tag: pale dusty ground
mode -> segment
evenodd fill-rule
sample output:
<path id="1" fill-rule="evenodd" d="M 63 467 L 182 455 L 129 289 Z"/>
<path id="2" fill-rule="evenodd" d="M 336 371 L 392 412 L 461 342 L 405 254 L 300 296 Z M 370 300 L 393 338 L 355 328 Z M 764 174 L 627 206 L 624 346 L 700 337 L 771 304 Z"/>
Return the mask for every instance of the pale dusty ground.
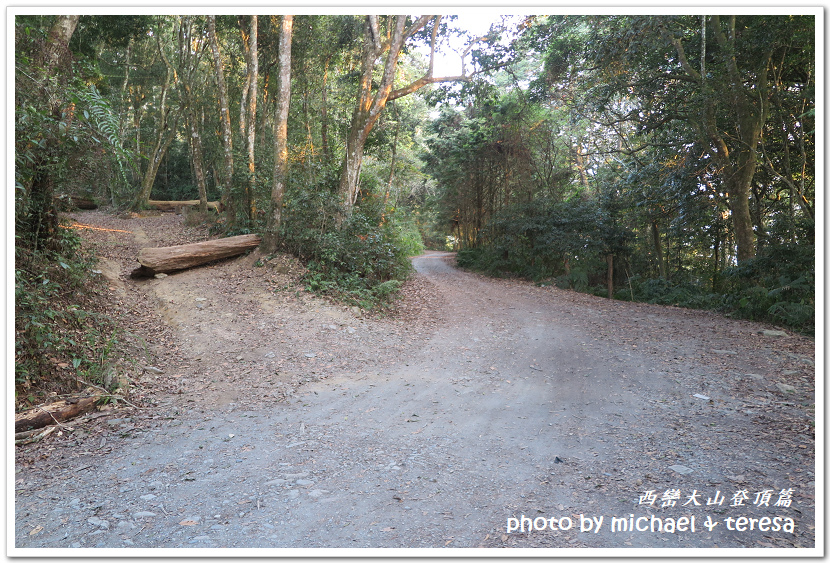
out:
<path id="1" fill-rule="evenodd" d="M 138 353 L 128 374 L 134 381 L 130 402 L 144 408 L 120 407 L 75 424 L 73 430 L 16 451 L 14 545 L 18 548 L 606 548 L 813 547 L 815 541 L 814 340 L 799 336 L 771 337 L 758 333 L 769 327 L 704 312 L 618 302 L 517 281 L 494 280 L 456 270 L 451 254 L 430 252 L 413 260 L 417 271 L 396 314 L 386 318 L 366 315 L 306 294 L 293 284 L 301 266 L 283 257 L 256 268 L 254 255 L 151 280 L 129 280 L 139 246 L 163 246 L 204 238 L 199 230 L 182 230 L 180 217 L 117 218 L 89 211 L 72 215 L 80 222 L 132 233 L 90 232 L 125 324 L 147 341 L 148 358 Z M 696 517 L 696 532 L 611 532 L 612 516 Z M 791 517 L 795 531 L 728 530 L 724 518 Z M 572 530 L 508 533 L 508 518 L 571 518 Z M 604 516 L 599 533 L 580 531 L 581 518 Z M 661 507 L 665 491 L 680 490 L 675 506 Z M 754 504 L 757 492 L 772 491 L 769 507 Z M 790 506 L 773 506 L 787 489 L 793 489 Z M 732 506 L 734 493 L 747 491 L 745 506 Z M 653 506 L 639 501 L 648 490 L 657 496 Z M 706 506 L 719 490 L 724 503 Z M 710 531 L 703 524 L 707 518 L 721 523 Z M 681 475 L 669 467 L 685 466 L 693 472 Z M 142 370 L 148 365 L 162 369 L 163 375 Z"/>

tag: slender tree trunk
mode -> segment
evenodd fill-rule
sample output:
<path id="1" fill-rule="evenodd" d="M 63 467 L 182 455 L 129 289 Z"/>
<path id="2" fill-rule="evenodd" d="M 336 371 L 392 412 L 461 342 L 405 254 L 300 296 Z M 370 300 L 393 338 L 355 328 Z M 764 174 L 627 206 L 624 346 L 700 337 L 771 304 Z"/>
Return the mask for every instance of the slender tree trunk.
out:
<path id="1" fill-rule="evenodd" d="M 277 111 L 273 123 L 275 144 L 274 149 L 274 175 L 271 197 L 271 208 L 263 241 L 263 250 L 268 253 L 272 253 L 276 251 L 281 220 L 281 213 L 286 182 L 288 158 L 287 137 L 287 127 L 291 90 L 291 52 L 293 19 L 293 15 L 283 15 L 282 19 L 279 42 L 279 80 L 277 106 Z"/>
<path id="2" fill-rule="evenodd" d="M 325 161 L 329 161 L 332 155 L 330 150 L 328 138 L 328 119 L 327 96 L 327 91 L 328 73 L 331 56 L 325 61 L 325 63 L 321 93 L 321 137 L 323 157 Z"/>
<path id="3" fill-rule="evenodd" d="M 614 258 L 612 254 L 608 254 L 606 257 L 607 265 L 608 265 L 607 280 L 608 298 L 613 300 L 614 290 Z"/>
<path id="4" fill-rule="evenodd" d="M 175 71 L 168 58 L 163 51 L 159 28 L 156 33 L 157 48 L 160 56 L 164 62 L 167 70 L 164 83 L 162 87 L 161 96 L 156 124 L 156 142 L 148 163 L 142 182 L 142 187 L 132 205 L 135 209 L 146 205 L 150 198 L 153 186 L 162 161 L 170 145 L 175 137 L 180 111 L 167 109 L 167 97 L 174 81 Z"/>
<path id="5" fill-rule="evenodd" d="M 224 69 L 222 62 L 215 25 L 215 16 L 208 16 L 208 27 L 210 44 L 213 56 L 215 73 L 220 107 L 220 120 L 222 128 L 223 165 L 220 169 L 219 181 L 221 185 L 222 201 L 225 212 L 225 231 L 230 231 L 234 226 L 236 218 L 236 203 L 232 195 L 233 167 L 233 149 L 232 134 L 227 91 Z"/>
<path id="6" fill-rule="evenodd" d="M 381 225 L 383 225 L 385 221 L 387 207 L 394 179 L 395 173 L 396 157 L 399 133 L 400 123 L 398 119 L 398 115 L 397 106 L 395 106 L 395 117 L 396 121 L 394 137 L 390 155 L 389 174 L 385 191 L 384 196 L 382 211 Z"/>
<path id="7" fill-rule="evenodd" d="M 250 52 L 249 67 L 248 72 L 251 78 L 248 96 L 246 143 L 248 162 L 248 181 L 246 199 L 246 214 L 252 218 L 255 214 L 254 192 L 256 187 L 255 168 L 255 145 L 258 74 L 258 48 L 257 44 L 258 28 L 258 16 L 252 14 L 250 24 L 249 44 Z"/>
<path id="8" fill-rule="evenodd" d="M 663 254 L 662 243 L 657 222 L 655 219 L 651 226 L 652 236 L 655 249 L 656 258 L 658 263 L 659 276 L 663 279 L 667 279 L 666 271 L 666 267 Z"/>
<path id="9" fill-rule="evenodd" d="M 204 214 L 207 210 L 207 204 L 206 185 L 201 136 L 196 118 L 191 108 L 187 117 L 189 132 L 189 145 L 193 166 L 193 170 L 196 178 L 199 197 L 199 210 Z"/>

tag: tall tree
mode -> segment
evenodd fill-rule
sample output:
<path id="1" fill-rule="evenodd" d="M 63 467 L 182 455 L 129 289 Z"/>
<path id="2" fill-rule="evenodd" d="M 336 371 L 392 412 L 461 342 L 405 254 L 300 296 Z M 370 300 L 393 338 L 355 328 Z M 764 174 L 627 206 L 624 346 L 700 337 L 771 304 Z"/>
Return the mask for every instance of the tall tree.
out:
<path id="1" fill-rule="evenodd" d="M 276 251 L 281 220 L 281 215 L 286 182 L 288 158 L 288 144 L 287 140 L 288 126 L 288 115 L 290 103 L 291 87 L 291 50 L 293 19 L 293 15 L 284 15 L 281 22 L 279 42 L 279 80 L 276 115 L 273 120 L 274 158 L 273 185 L 271 195 L 271 207 L 263 240 L 263 251 L 270 253 Z"/>
<path id="2" fill-rule="evenodd" d="M 74 15 L 59 15 L 51 27 L 39 57 L 39 67 L 32 69 L 37 102 L 46 106 L 37 110 L 50 116 L 48 120 L 60 125 L 54 129 L 44 127 L 44 133 L 37 144 L 39 148 L 30 158 L 32 168 L 31 181 L 25 197 L 27 208 L 22 213 L 26 234 L 32 237 L 33 247 L 37 248 L 52 237 L 57 229 L 58 221 L 53 202 L 55 182 L 54 166 L 60 142 L 60 131 L 65 129 L 66 119 L 72 111 L 72 107 L 65 108 L 65 92 L 54 78 L 60 64 L 70 60 L 68 45 L 77 26 L 80 16 Z"/>
<path id="3" fill-rule="evenodd" d="M 165 51 L 166 46 L 171 43 L 162 39 L 166 22 L 159 16 L 154 33 L 156 40 L 157 51 L 164 64 L 166 70 L 165 77 L 160 90 L 158 107 L 155 118 L 155 144 L 148 157 L 147 167 L 142 179 L 142 184 L 133 205 L 136 208 L 146 205 L 149 200 L 162 161 L 176 136 L 181 107 L 174 105 L 168 105 L 168 98 L 177 85 L 177 76 L 176 71 Z"/>
<path id="4" fill-rule="evenodd" d="M 201 28 L 196 25 L 193 16 L 184 16 L 180 22 L 178 36 L 178 65 L 182 94 L 183 110 L 185 114 L 188 132 L 188 145 L 190 150 L 191 162 L 197 185 L 201 212 L 205 213 L 207 209 L 207 198 L 202 136 L 198 114 L 197 90 L 200 90 L 199 66 L 204 50 L 203 34 Z"/>
<path id="5" fill-rule="evenodd" d="M 437 77 L 433 75 L 435 52 L 442 16 L 421 16 L 412 23 L 407 15 L 386 16 L 368 15 L 364 20 L 360 76 L 356 106 L 353 113 L 346 143 L 346 152 L 340 178 L 339 188 L 345 215 L 350 215 L 358 197 L 359 180 L 365 145 L 369 135 L 389 101 L 414 93 L 427 85 L 442 82 L 469 80 L 470 76 Z M 427 71 L 423 76 L 400 88 L 393 88 L 399 59 L 405 43 L 430 24 L 432 26 L 430 36 L 430 56 Z M 374 78 L 379 73 L 380 79 L 375 88 Z"/>
<path id="6" fill-rule="evenodd" d="M 770 73 L 775 61 L 785 57 L 793 36 L 806 27 L 812 29 L 812 18 L 789 16 L 702 16 L 608 16 L 594 18 L 587 51 L 588 85 L 586 89 L 593 104 L 606 110 L 603 124 L 614 129 L 624 122 L 634 127 L 640 137 L 638 146 L 623 147 L 621 151 L 631 155 L 655 146 L 649 135 L 675 129 L 684 136 L 677 137 L 676 150 L 688 150 L 689 142 L 706 153 L 718 172 L 718 178 L 727 194 L 739 263 L 752 258 L 756 255 L 756 231 L 763 219 L 753 218 L 750 204 L 753 182 L 761 158 L 759 153 L 763 130 L 769 117 L 773 81 Z"/>
<path id="7" fill-rule="evenodd" d="M 219 43 L 216 32 L 215 15 L 210 15 L 207 20 L 208 26 L 208 35 L 214 63 L 214 68 L 219 104 L 222 135 L 223 166 L 220 167 L 219 182 L 221 186 L 222 199 L 226 218 L 225 227 L 228 231 L 233 228 L 236 218 L 236 208 L 235 201 L 231 194 L 233 174 L 233 139 L 227 90 L 224 68 L 219 48 Z"/>
<path id="8" fill-rule="evenodd" d="M 246 76 L 240 108 L 240 128 L 244 141 L 247 158 L 248 177 L 243 198 L 243 212 L 249 221 L 252 217 L 254 192 L 256 185 L 255 145 L 257 104 L 259 71 L 258 46 L 258 19 L 257 15 L 251 15 L 247 29 L 240 21 L 246 64 Z"/>

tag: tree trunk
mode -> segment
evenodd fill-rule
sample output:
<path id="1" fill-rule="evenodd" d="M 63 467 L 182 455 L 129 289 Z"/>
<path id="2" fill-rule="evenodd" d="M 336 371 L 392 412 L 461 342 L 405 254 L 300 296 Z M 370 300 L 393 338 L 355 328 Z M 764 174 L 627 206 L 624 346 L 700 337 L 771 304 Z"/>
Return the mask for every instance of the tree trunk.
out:
<path id="1" fill-rule="evenodd" d="M 719 48 L 716 55 L 726 70 L 726 86 L 730 96 L 729 102 L 734 132 L 726 132 L 720 127 L 714 108 L 714 92 L 710 83 L 713 79 L 690 66 L 680 39 L 667 34 L 666 38 L 674 46 L 680 63 L 689 77 L 699 84 L 702 110 L 698 126 L 702 140 L 708 144 L 708 152 L 723 172 L 724 183 L 727 189 L 737 250 L 737 261 L 741 263 L 754 257 L 756 253 L 756 243 L 749 203 L 751 187 L 756 168 L 757 153 L 763 128 L 769 112 L 769 94 L 768 73 L 772 52 L 770 51 L 755 59 L 755 68 L 738 70 L 736 52 L 736 19 L 734 15 L 728 18 L 725 32 L 719 15 L 711 16 L 713 34 Z M 746 74 L 753 78 L 749 83 L 743 79 Z"/>
<path id="2" fill-rule="evenodd" d="M 325 161 L 331 160 L 331 153 L 328 138 L 328 122 L 327 93 L 328 71 L 331 55 L 325 63 L 321 93 L 321 137 L 323 157 Z"/>
<path id="3" fill-rule="evenodd" d="M 167 70 L 164 83 L 161 90 L 161 97 L 156 124 L 156 144 L 150 156 L 146 171 L 142 180 L 142 187 L 133 204 L 133 208 L 139 208 L 145 206 L 150 198 L 153 186 L 161 163 L 175 136 L 178 124 L 179 110 L 168 109 L 166 103 L 168 94 L 174 81 L 175 71 L 163 50 L 161 39 L 161 30 L 157 27 L 156 32 L 157 48 L 160 56 L 164 62 Z"/>
<path id="4" fill-rule="evenodd" d="M 208 16 L 209 39 L 214 61 L 214 67 L 220 107 L 220 120 L 222 127 L 223 168 L 220 168 L 221 172 L 219 176 L 221 185 L 220 189 L 225 210 L 225 226 L 226 232 L 233 228 L 236 218 L 236 205 L 231 193 L 233 173 L 233 151 L 232 134 L 227 90 L 224 71 L 215 28 L 215 16 Z"/>
<path id="5" fill-rule="evenodd" d="M 657 222 L 656 220 L 652 222 L 651 228 L 656 257 L 658 264 L 658 269 L 660 278 L 667 279 L 666 268 L 663 252 L 661 239 Z"/>
<path id="6" fill-rule="evenodd" d="M 257 15 L 251 15 L 247 40 L 247 73 L 246 82 L 248 89 L 246 98 L 247 102 L 245 113 L 244 132 L 248 165 L 248 179 L 245 190 L 244 203 L 244 211 L 249 220 L 254 217 L 254 192 L 256 184 L 255 175 L 255 143 L 258 75 L 258 19 Z"/>
<path id="7" fill-rule="evenodd" d="M 53 236 L 57 229 L 58 219 L 54 204 L 54 190 L 55 180 L 51 165 L 57 154 L 59 141 L 49 135 L 40 146 L 41 150 L 34 163 L 32 181 L 29 189 L 27 206 L 25 212 L 26 234 L 32 236 L 33 248 L 39 248 L 42 244 Z M 68 49 L 68 44 L 74 32 L 80 16 L 71 16 L 63 15 L 58 17 L 50 30 L 43 50 L 40 54 L 43 64 L 42 78 L 46 81 L 56 70 Z M 63 102 L 56 92 L 45 92 L 48 97 L 48 110 L 56 122 L 60 122 Z"/>
<path id="8" fill-rule="evenodd" d="M 189 110 L 188 121 L 190 133 L 189 138 L 189 145 L 194 173 L 196 177 L 199 197 L 199 208 L 202 213 L 207 212 L 207 202 L 206 185 L 202 152 L 202 146 L 201 135 L 198 130 L 196 119 L 192 111 L 192 106 L 189 106 Z"/>
<path id="9" fill-rule="evenodd" d="M 614 262 L 612 253 L 606 256 L 607 266 L 608 264 L 607 280 L 608 298 L 613 300 L 614 288 L 614 269 L 613 262 Z"/>
<path id="10" fill-rule="evenodd" d="M 238 255 L 255 248 L 261 243 L 261 238 L 257 235 L 250 234 L 190 244 L 169 247 L 145 248 L 140 250 L 138 260 L 141 266 L 133 271 L 131 277 L 149 277 L 159 273 L 167 273 L 181 270 L 205 264 L 213 261 Z"/>
<path id="11" fill-rule="evenodd" d="M 43 69 L 46 76 L 52 74 L 60 63 L 61 58 L 68 49 L 68 45 L 73 35 L 79 21 L 80 15 L 59 15 L 56 21 L 51 28 L 48 34 L 46 45 L 42 54 L 43 58 Z"/>
<path id="12" fill-rule="evenodd" d="M 383 202 L 381 226 L 384 223 L 389 199 L 393 184 L 395 172 L 396 158 L 400 124 L 398 116 L 397 106 L 395 106 L 395 131 L 391 150 L 388 179 Z"/>
<path id="13" fill-rule="evenodd" d="M 276 251 L 278 240 L 287 171 L 288 154 L 287 145 L 287 127 L 291 88 L 291 50 L 293 19 L 293 15 L 283 15 L 279 43 L 279 89 L 277 103 L 277 112 L 273 122 L 275 144 L 274 149 L 274 175 L 271 199 L 271 208 L 264 238 L 263 249 L 266 253 L 272 253 Z"/>
<path id="14" fill-rule="evenodd" d="M 368 15 L 364 24 L 364 41 L 361 59 L 361 77 L 357 100 L 350 127 L 339 187 L 344 215 L 338 218 L 338 223 L 350 215 L 357 198 L 364 146 L 368 136 L 378 119 L 387 102 L 411 94 L 429 84 L 451 81 L 469 80 L 469 76 L 433 77 L 433 67 L 437 37 L 440 27 L 441 16 L 421 16 L 406 28 L 407 15 L 388 16 L 390 23 L 386 34 L 382 37 L 378 16 Z M 432 20 L 433 26 L 430 46 L 431 50 L 428 70 L 424 76 L 399 89 L 393 89 L 398 60 L 405 41 L 424 28 Z M 373 87 L 376 79 L 375 63 L 385 53 L 380 80 L 375 91 Z"/>

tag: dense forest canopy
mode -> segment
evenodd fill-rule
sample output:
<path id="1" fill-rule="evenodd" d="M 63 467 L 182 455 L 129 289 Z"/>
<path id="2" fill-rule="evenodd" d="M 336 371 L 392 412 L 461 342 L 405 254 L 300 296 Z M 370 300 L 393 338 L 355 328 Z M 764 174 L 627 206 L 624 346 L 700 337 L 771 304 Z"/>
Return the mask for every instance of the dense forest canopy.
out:
<path id="1" fill-rule="evenodd" d="M 408 270 L 407 256 L 426 246 L 459 250 L 459 263 L 499 275 L 516 275 L 611 297 L 711 308 L 810 330 L 814 317 L 816 15 L 564 15 L 497 18 L 487 34 L 469 35 L 455 16 L 272 15 L 14 15 L 16 282 L 19 314 L 37 306 L 32 291 L 51 287 L 45 273 L 57 263 L 69 266 L 78 244 L 60 226 L 58 208 L 69 201 L 91 200 L 118 210 L 146 208 L 151 200 L 200 200 L 201 216 L 220 234 L 264 233 L 268 250 L 292 252 L 310 265 L 309 287 L 370 304 L 393 293 Z M 433 60 L 452 36 L 464 44 L 462 73 L 441 77 Z M 218 217 L 207 209 L 210 201 L 220 201 Z"/>

